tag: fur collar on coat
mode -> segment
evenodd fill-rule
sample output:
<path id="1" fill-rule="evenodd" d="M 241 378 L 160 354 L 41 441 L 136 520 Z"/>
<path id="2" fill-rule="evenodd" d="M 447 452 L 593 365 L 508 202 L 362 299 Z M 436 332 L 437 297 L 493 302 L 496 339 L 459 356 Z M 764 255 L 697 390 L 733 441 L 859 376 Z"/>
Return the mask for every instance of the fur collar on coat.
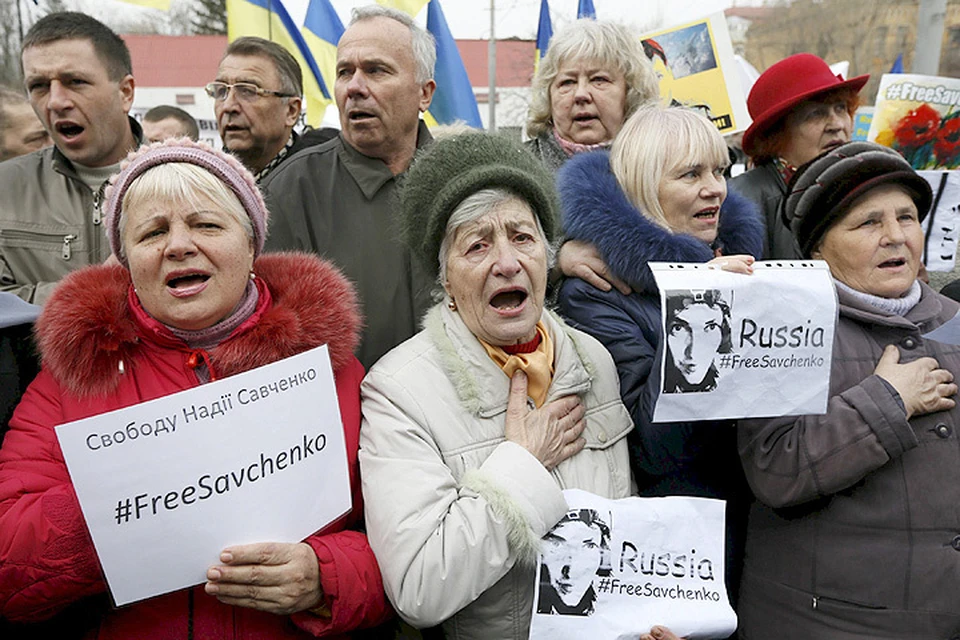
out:
<path id="1" fill-rule="evenodd" d="M 262 297 L 254 315 L 208 355 L 219 379 L 291 356 L 322 344 L 328 344 L 334 372 L 349 363 L 358 342 L 361 319 L 356 296 L 351 284 L 334 266 L 312 255 L 295 253 L 261 255 L 254 264 L 254 271 L 270 293 Z M 129 271 L 118 265 L 97 265 L 75 271 L 63 279 L 47 303 L 35 327 L 43 365 L 66 390 L 79 397 L 110 394 L 120 383 L 119 362 L 132 363 L 142 348 L 140 340 L 148 340 L 189 353 L 189 348 L 157 323 L 147 329 L 127 303 L 131 284 Z"/>
<path id="2" fill-rule="evenodd" d="M 651 221 L 632 205 L 620 187 L 610 168 L 608 151 L 579 154 L 568 161 L 558 174 L 558 189 L 562 206 L 564 230 L 567 238 L 587 241 L 596 246 L 612 272 L 639 292 L 657 292 L 657 288 L 652 273 L 647 265 L 648 261 L 703 263 L 714 258 L 713 249 L 702 241 L 687 234 L 674 234 Z M 764 232 L 763 223 L 755 203 L 730 190 L 720 212 L 720 221 L 716 245 L 725 255 L 750 254 L 758 259 L 762 256 Z"/>

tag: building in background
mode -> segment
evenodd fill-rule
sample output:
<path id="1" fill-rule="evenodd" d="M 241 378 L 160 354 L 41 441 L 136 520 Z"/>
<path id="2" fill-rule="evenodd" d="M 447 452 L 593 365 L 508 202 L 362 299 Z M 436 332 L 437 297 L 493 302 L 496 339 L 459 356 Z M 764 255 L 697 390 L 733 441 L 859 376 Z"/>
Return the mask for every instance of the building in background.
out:
<path id="1" fill-rule="evenodd" d="M 865 104 L 873 104 L 881 74 L 888 72 L 899 54 L 903 54 L 903 69 L 909 73 L 913 62 L 919 0 L 873 0 L 869 2 L 854 2 L 847 0 L 795 0 L 764 7 L 732 7 L 725 12 L 732 37 L 735 29 L 741 32 L 739 44 L 735 40 L 734 48 L 761 72 L 776 62 L 792 54 L 803 52 L 816 54 L 830 63 L 849 61 L 849 77 L 870 73 L 871 79 L 860 95 Z M 938 75 L 960 77 L 960 0 L 948 0 Z"/>
<path id="2" fill-rule="evenodd" d="M 203 87 L 215 78 L 219 62 L 228 44 L 227 36 L 172 36 L 127 34 L 122 36 L 130 50 L 137 84 L 135 102 L 130 114 L 139 120 L 152 107 L 163 104 L 175 105 L 190 113 L 198 122 L 201 139 L 217 146 L 221 146 L 214 113 L 213 100 L 206 95 Z M 511 39 L 497 42 L 497 70 L 496 121 L 500 132 L 519 137 L 526 120 L 530 83 L 533 73 L 535 41 Z M 458 47 L 479 105 L 483 127 L 487 126 L 489 95 L 487 56 L 488 40 L 456 40 Z M 331 126 L 339 126 L 334 117 Z"/>

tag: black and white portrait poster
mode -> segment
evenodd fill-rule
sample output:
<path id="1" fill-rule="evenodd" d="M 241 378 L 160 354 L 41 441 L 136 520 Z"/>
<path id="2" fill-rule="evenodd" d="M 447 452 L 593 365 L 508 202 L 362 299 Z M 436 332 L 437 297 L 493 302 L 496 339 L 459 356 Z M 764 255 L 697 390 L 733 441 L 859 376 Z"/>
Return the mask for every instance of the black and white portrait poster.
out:
<path id="1" fill-rule="evenodd" d="M 665 625 L 680 636 L 691 638 L 727 638 L 736 628 L 736 616 L 729 603 L 724 584 L 724 501 L 705 498 L 685 497 L 606 499 L 581 490 L 564 490 L 569 510 L 543 539 L 539 557 L 530 640 L 557 640 L 591 638 L 634 640 L 655 625 Z"/>
<path id="2" fill-rule="evenodd" d="M 654 412 L 654 421 L 662 422 L 825 413 L 827 405 L 834 330 L 837 316 L 837 299 L 829 269 L 824 261 L 772 261 L 755 263 L 753 275 L 738 274 L 701 264 L 649 263 L 661 293 L 662 336 L 659 366 L 661 388 Z"/>

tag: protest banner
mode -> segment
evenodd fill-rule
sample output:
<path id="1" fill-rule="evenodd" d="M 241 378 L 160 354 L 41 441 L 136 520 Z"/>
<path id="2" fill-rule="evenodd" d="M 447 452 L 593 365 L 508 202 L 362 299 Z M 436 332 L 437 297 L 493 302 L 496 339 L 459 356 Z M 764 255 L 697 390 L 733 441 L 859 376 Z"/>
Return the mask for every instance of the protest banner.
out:
<path id="1" fill-rule="evenodd" d="M 736 616 L 728 601 L 724 579 L 725 501 L 695 497 L 631 498 L 610 500 L 579 490 L 564 490 L 569 511 L 544 538 L 539 559 L 530 632 L 530 640 L 558 640 L 590 638 L 635 639 L 655 625 L 665 625 L 684 638 L 727 638 L 736 628 Z"/>
<path id="2" fill-rule="evenodd" d="M 915 169 L 960 169 L 960 79 L 910 74 L 884 74 L 881 78 L 873 117 L 867 139 L 898 150 Z"/>
<path id="3" fill-rule="evenodd" d="M 856 111 L 853 118 L 853 128 L 851 138 L 852 141 L 866 141 L 875 110 L 873 106 L 859 106 Z"/>
<path id="4" fill-rule="evenodd" d="M 654 412 L 654 422 L 664 422 L 825 413 L 827 407 L 834 331 L 837 317 L 837 299 L 829 269 L 822 260 L 755 262 L 753 275 L 736 274 L 705 264 L 649 263 L 661 293 L 662 337 L 658 358 L 661 386 Z"/>
<path id="5" fill-rule="evenodd" d="M 954 270 L 960 224 L 960 146 L 960 79 L 912 74 L 886 74 L 881 77 L 876 104 L 867 139 L 899 151 L 931 185 L 934 193 L 933 205 L 925 221 L 924 263 L 928 271 L 947 272 Z"/>
<path id="6" fill-rule="evenodd" d="M 928 271 L 935 272 L 950 272 L 955 268 L 958 239 L 960 232 L 960 171 L 956 170 L 944 171 L 931 170 L 917 172 L 930 183 L 934 196 L 931 210 L 921 224 L 924 231 L 923 261 Z"/>
<path id="7" fill-rule="evenodd" d="M 112 597 L 118 606 L 204 582 L 208 567 L 219 562 L 220 552 L 229 545 L 259 542 L 298 542 L 349 511 L 351 498 L 344 437 L 334 379 L 326 346 L 244 373 L 144 403 L 56 427 L 56 433 Z"/>
<path id="8" fill-rule="evenodd" d="M 659 30 L 641 36 L 643 47 L 660 79 L 660 94 L 665 103 L 685 106 L 700 111 L 714 122 L 720 132 L 725 135 L 745 130 L 750 124 L 744 93 L 742 89 L 738 69 L 725 19 L 721 12 L 704 18 L 666 29 Z"/>

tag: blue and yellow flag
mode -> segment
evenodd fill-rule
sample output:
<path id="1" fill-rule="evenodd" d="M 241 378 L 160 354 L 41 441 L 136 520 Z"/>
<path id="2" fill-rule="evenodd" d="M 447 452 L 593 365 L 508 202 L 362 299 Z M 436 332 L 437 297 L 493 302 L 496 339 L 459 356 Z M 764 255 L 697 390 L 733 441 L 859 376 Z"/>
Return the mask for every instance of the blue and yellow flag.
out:
<path id="1" fill-rule="evenodd" d="M 596 19 L 596 12 L 594 7 L 593 0 L 579 0 L 577 18 L 583 18 Z"/>
<path id="2" fill-rule="evenodd" d="M 344 26 L 329 0 L 310 0 L 304 21 L 303 27 L 301 31 L 319 69 L 322 83 L 328 91 L 329 100 L 333 100 L 333 92 L 336 74 L 337 44 L 344 31 Z"/>
<path id="3" fill-rule="evenodd" d="M 438 124 L 450 124 L 461 120 L 471 127 L 481 128 L 482 124 L 474 93 L 454 39 L 446 22 L 439 0 L 429 0 L 427 7 L 427 30 L 435 37 L 437 49 L 437 59 L 434 77 L 437 85 L 430 108 L 424 118 L 429 127 Z M 415 17 L 426 3 L 424 0 L 378 0 L 379 4 L 399 9 Z"/>
<path id="4" fill-rule="evenodd" d="M 301 33 L 301 29 L 293 21 L 281 0 L 226 0 L 228 31 L 228 37 L 230 41 L 243 36 L 257 36 L 280 44 L 291 53 L 300 65 L 303 74 L 304 90 L 307 107 L 307 120 L 311 125 L 319 126 L 326 107 L 332 100 L 332 93 L 328 90 L 313 54 Z"/>
<path id="5" fill-rule="evenodd" d="M 541 0 L 536 46 L 534 66 L 534 74 L 538 69 L 540 61 L 546 53 L 548 48 L 549 42 L 552 37 L 552 24 L 547 0 Z"/>
<path id="6" fill-rule="evenodd" d="M 430 0 L 427 11 L 427 30 L 434 35 L 437 45 L 437 62 L 434 76 L 437 86 L 429 112 L 430 116 L 439 124 L 448 124 L 461 121 L 474 128 L 483 128 L 476 99 L 458 49 L 445 19 L 439 0 Z"/>

